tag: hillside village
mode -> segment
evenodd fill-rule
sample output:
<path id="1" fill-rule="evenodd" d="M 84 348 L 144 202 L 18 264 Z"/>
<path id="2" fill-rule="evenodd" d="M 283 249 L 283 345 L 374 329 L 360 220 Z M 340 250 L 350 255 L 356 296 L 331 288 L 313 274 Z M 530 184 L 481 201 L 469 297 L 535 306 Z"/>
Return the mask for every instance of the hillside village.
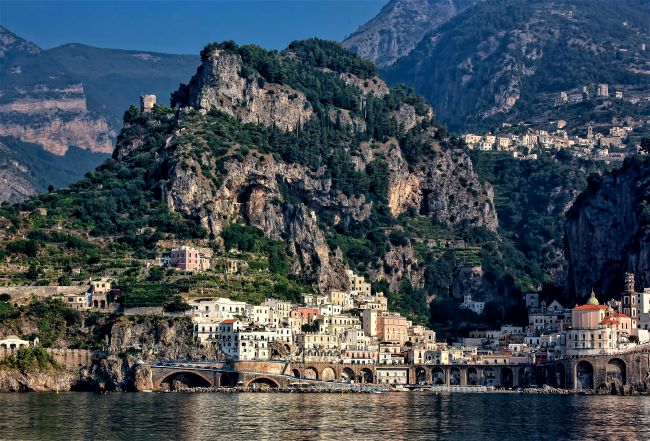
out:
<path id="1" fill-rule="evenodd" d="M 476 330 L 453 342 L 438 341 L 434 331 L 390 310 L 383 292 L 373 292 L 370 283 L 350 270 L 346 270 L 349 290 L 321 293 L 303 292 L 299 303 L 270 297 L 257 304 L 208 294 L 209 290 L 198 289 L 183 295 L 184 306 L 176 310 L 160 307 L 126 307 L 118 302 L 122 294 L 111 278 L 101 277 L 76 286 L 40 287 L 0 287 L 2 300 L 15 306 L 45 299 L 58 299 L 72 309 L 87 313 L 172 317 L 186 317 L 192 321 L 194 345 L 211 349 L 218 359 L 236 361 L 282 360 L 306 363 L 313 362 L 356 365 L 373 365 L 376 369 L 375 383 L 397 385 L 408 383 L 408 365 L 464 365 L 468 364 L 535 365 L 567 357 L 622 353 L 650 343 L 650 288 L 635 293 L 634 274 L 626 274 L 626 290 L 602 305 L 593 293 L 584 305 L 564 306 L 555 300 L 548 304 L 536 293 L 526 293 L 524 299 L 528 313 L 528 326 L 504 325 L 497 329 Z M 211 250 L 184 245 L 170 250 L 158 259 L 150 262 L 151 268 L 198 276 L 217 271 L 224 277 L 238 277 L 244 267 L 241 260 L 230 259 L 227 265 L 211 265 L 215 258 Z M 12 335 L 0 338 L 0 347 L 13 350 L 40 343 Z M 485 305 L 466 295 L 461 306 L 481 316 Z M 444 383 L 446 379 L 434 375 L 433 384 Z M 460 377 L 451 376 L 450 385 L 460 384 Z M 495 385 L 495 379 L 488 376 L 486 386 Z M 318 379 L 334 381 L 335 377 Z"/>

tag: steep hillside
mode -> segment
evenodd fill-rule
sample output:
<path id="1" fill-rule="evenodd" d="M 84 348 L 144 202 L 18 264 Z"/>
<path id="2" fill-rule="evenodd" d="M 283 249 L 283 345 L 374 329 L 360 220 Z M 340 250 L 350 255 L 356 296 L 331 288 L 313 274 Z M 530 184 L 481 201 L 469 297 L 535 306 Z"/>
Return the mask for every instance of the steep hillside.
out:
<path id="1" fill-rule="evenodd" d="M 474 4 L 477 0 L 392 0 L 385 5 L 377 16 L 362 26 L 343 41 L 342 45 L 360 56 L 373 62 L 380 67 L 391 65 L 399 58 L 407 55 L 420 41 L 427 33 L 437 28 L 448 21 L 457 14 Z"/>
<path id="2" fill-rule="evenodd" d="M 588 190 L 581 194 L 567 215 L 566 236 L 566 253 L 569 266 L 569 289 L 579 297 L 585 297 L 592 287 L 602 300 L 607 300 L 622 291 L 624 271 L 635 272 L 638 290 L 650 286 L 650 157 L 641 156 L 627 161 L 624 167 L 600 179 L 595 179 L 590 182 Z"/>
<path id="3" fill-rule="evenodd" d="M 614 2 L 603 0 L 489 0 L 475 5 L 424 37 L 414 50 L 385 70 L 384 75 L 390 84 L 407 83 L 434 105 L 441 120 L 456 128 L 474 125 L 493 126 L 505 121 L 518 123 L 544 114 L 558 116 L 555 101 L 561 91 L 580 91 L 587 85 L 587 93 L 594 97 L 597 83 L 608 83 L 610 96 L 616 91 L 622 91 L 625 103 L 634 98 L 642 102 L 623 111 L 641 114 L 648 111 L 642 100 L 650 93 L 650 52 L 641 45 L 650 43 L 650 36 L 647 24 L 650 20 L 650 3 L 646 0 L 626 0 Z M 607 113 L 610 119 L 618 108 L 600 99 L 591 101 L 591 106 L 580 111 L 584 115 Z"/>
<path id="4" fill-rule="evenodd" d="M 35 197 L 18 206 L 4 208 L 4 215 L 13 228 L 7 237 L 12 265 L 35 265 L 47 251 L 45 276 L 31 270 L 33 277 L 58 277 L 60 265 L 79 265 L 91 274 L 114 256 L 151 257 L 170 240 L 192 241 L 224 253 L 232 248 L 265 254 L 270 274 L 292 273 L 291 280 L 322 290 L 346 287 L 345 266 L 356 269 L 388 292 L 392 305 L 420 321 L 427 321 L 427 304 L 432 297 L 449 297 L 454 279 L 462 276 L 462 265 L 478 265 L 484 258 L 499 263 L 499 247 L 494 245 L 498 225 L 489 184 L 480 183 L 469 158 L 455 142 L 444 140 L 430 108 L 407 88 L 390 89 L 376 76 L 375 66 L 350 54 L 335 43 L 311 40 L 294 43 L 280 53 L 265 51 L 255 46 L 238 46 L 230 42 L 207 46 L 201 54 L 202 62 L 193 78 L 173 94 L 174 109 L 158 105 L 150 114 L 129 109 L 112 158 L 71 188 Z M 520 300 L 515 291 L 512 299 L 497 290 L 502 276 L 486 269 L 486 276 L 496 283 L 480 295 L 503 307 Z M 52 258 L 68 240 L 66 233 L 86 236 L 90 246 L 76 240 L 63 258 Z M 281 287 L 276 277 L 267 289 Z M 252 280 L 258 292 L 267 288 Z M 32 244 L 19 241 L 26 235 Z"/>
<path id="5" fill-rule="evenodd" d="M 0 136 L 6 138 L 8 143 L 26 143 L 39 145 L 44 152 L 36 157 L 47 157 L 47 153 L 67 158 L 63 161 L 55 160 L 49 163 L 22 161 L 21 168 L 37 167 L 25 176 L 34 191 L 43 191 L 43 184 L 57 186 L 69 184 L 81 178 L 85 172 L 97 166 L 112 153 L 116 135 L 120 129 L 123 110 L 137 101 L 142 93 L 155 93 L 165 102 L 178 82 L 190 75 L 196 62 L 195 57 L 92 48 L 87 46 L 72 44 L 44 51 L 0 26 Z M 80 161 L 76 160 L 81 155 L 65 156 L 71 147 L 90 153 Z M 1 200 L 12 200 L 24 196 L 18 191 Z"/>

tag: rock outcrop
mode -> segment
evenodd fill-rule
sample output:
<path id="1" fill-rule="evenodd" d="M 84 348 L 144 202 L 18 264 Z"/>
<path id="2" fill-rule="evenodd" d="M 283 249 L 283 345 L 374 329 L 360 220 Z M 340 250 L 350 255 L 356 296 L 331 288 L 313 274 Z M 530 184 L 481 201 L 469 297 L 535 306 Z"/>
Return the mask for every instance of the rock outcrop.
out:
<path id="1" fill-rule="evenodd" d="M 566 256 L 568 263 L 568 290 L 578 298 L 585 297 L 593 289 L 604 300 L 608 299 L 622 291 L 625 271 L 635 273 L 638 290 L 650 286 L 650 215 L 648 208 L 650 201 L 650 159 L 646 156 L 628 160 L 622 168 L 604 177 L 600 183 L 592 182 L 589 189 L 580 195 L 567 214 L 566 231 Z"/>
<path id="2" fill-rule="evenodd" d="M 223 158 L 218 184 L 206 170 L 217 166 L 210 152 L 194 155 L 195 145 L 184 140 L 195 140 L 200 123 L 193 120 L 191 127 L 178 129 L 166 142 L 164 156 L 177 158 L 162 189 L 169 208 L 201 223 L 209 232 L 218 237 L 224 227 L 233 222 L 243 221 L 262 230 L 268 237 L 286 242 L 295 258 L 292 271 L 309 280 L 320 290 L 345 287 L 346 283 L 342 261 L 328 245 L 325 232 L 319 227 L 318 218 L 324 215 L 333 218 L 336 225 L 351 225 L 369 221 L 376 203 L 363 194 L 347 195 L 336 189 L 326 165 L 316 168 L 283 159 L 277 154 L 250 154 L 240 158 Z M 469 158 L 459 150 L 442 149 L 435 140 L 435 128 L 431 128 L 418 135 L 433 152 L 408 163 L 397 138 L 392 138 L 380 144 L 362 143 L 360 154 L 350 157 L 361 174 L 372 161 L 386 162 L 388 167 L 387 205 L 395 218 L 410 209 L 452 228 L 463 225 L 482 226 L 494 232 L 498 224 L 492 201 L 492 189 L 480 183 Z M 286 85 L 267 82 L 233 49 L 221 44 L 204 51 L 202 64 L 188 86 L 182 86 L 177 93 L 180 105 L 186 104 L 202 112 L 217 110 L 233 116 L 245 123 L 256 123 L 290 132 L 317 117 L 303 93 Z M 342 80 L 345 86 L 356 89 L 362 103 L 371 95 L 381 99 L 390 92 L 384 82 L 376 77 L 362 78 L 355 74 L 320 68 L 320 72 Z M 413 104 L 401 103 L 389 115 L 403 131 L 410 131 L 433 119 L 433 110 L 422 102 L 417 110 Z M 400 267 L 388 275 L 377 269 L 376 277 L 390 276 L 392 286 L 407 277 L 418 285 L 422 279 L 422 271 L 411 271 L 410 266 L 414 258 L 411 252 L 394 250 L 387 260 L 399 262 Z M 368 127 L 362 113 L 333 107 L 327 114 L 331 122 L 362 134 Z M 119 140 L 115 158 L 124 158 L 148 141 L 145 131 L 135 136 Z M 344 144 L 336 147 L 346 151 L 350 146 Z M 378 268 L 382 268 L 386 262 L 376 262 Z M 183 111 L 178 124 L 183 127 Z"/>
<path id="3" fill-rule="evenodd" d="M 313 113 L 310 105 L 303 93 L 285 85 L 265 82 L 259 75 L 242 76 L 243 65 L 241 57 L 224 49 L 214 49 L 206 58 L 189 84 L 189 104 L 196 109 L 208 111 L 212 109 L 220 110 L 235 116 L 245 123 L 263 124 L 269 126 L 273 124 L 284 130 L 293 130 L 309 118 Z"/>
<path id="4" fill-rule="evenodd" d="M 384 6 L 378 15 L 365 24 L 344 40 L 342 44 L 362 57 L 372 61 L 379 66 L 387 66 L 409 53 L 426 34 L 447 22 L 475 2 L 475 0 L 393 0 Z"/>

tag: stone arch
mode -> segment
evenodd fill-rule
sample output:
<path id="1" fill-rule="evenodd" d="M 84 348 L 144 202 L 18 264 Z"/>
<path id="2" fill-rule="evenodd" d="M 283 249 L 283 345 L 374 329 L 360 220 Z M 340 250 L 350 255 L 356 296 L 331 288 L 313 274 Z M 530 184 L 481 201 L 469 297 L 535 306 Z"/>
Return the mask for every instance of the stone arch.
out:
<path id="1" fill-rule="evenodd" d="M 354 371 L 350 368 L 345 367 L 341 372 L 341 377 L 340 375 L 341 380 L 349 382 L 349 381 L 353 381 L 355 377 Z"/>
<path id="2" fill-rule="evenodd" d="M 373 383 L 374 378 L 373 375 L 372 371 L 368 368 L 364 368 L 360 370 L 359 378 L 359 382 L 362 383 Z"/>
<path id="3" fill-rule="evenodd" d="M 279 388 L 278 382 L 270 378 L 266 377 L 259 377 L 249 381 L 245 386 L 250 387 L 257 389 L 264 389 L 271 388 L 275 389 Z"/>
<path id="4" fill-rule="evenodd" d="M 166 383 L 170 390 L 179 390 L 196 387 L 211 387 L 213 386 L 212 382 L 201 373 L 188 371 L 174 371 L 163 377 L 158 383 L 158 387 L 159 387 Z"/>
<path id="5" fill-rule="evenodd" d="M 520 368 L 518 372 L 518 385 L 521 387 L 527 387 L 535 383 L 535 375 L 533 367 L 527 366 L 529 367 Z"/>
<path id="6" fill-rule="evenodd" d="M 442 368 L 438 367 L 434 367 L 432 371 L 432 375 L 433 383 L 436 385 L 441 385 L 445 384 L 445 374 Z"/>
<path id="7" fill-rule="evenodd" d="M 487 386 L 496 386 L 496 376 L 495 369 L 491 367 L 488 367 L 484 369 L 484 385 Z"/>
<path id="8" fill-rule="evenodd" d="M 425 383 L 426 381 L 426 370 L 422 367 L 417 367 L 415 370 L 416 383 L 421 384 Z"/>
<path id="9" fill-rule="evenodd" d="M 594 380 L 593 375 L 594 371 L 593 366 L 589 361 L 583 360 L 578 362 L 575 369 L 576 369 L 575 381 L 577 390 L 590 390 L 594 388 Z"/>
<path id="10" fill-rule="evenodd" d="M 479 378 L 478 377 L 478 373 L 475 367 L 469 367 L 466 372 L 467 378 L 466 380 L 468 385 L 478 385 Z"/>
<path id="11" fill-rule="evenodd" d="M 294 368 L 293 370 L 292 368 L 292 376 L 296 378 L 301 378 L 301 373 L 299 369 Z"/>
<path id="12" fill-rule="evenodd" d="M 304 369 L 303 374 L 305 379 L 318 379 L 318 372 L 316 368 L 312 367 L 308 367 Z"/>
<path id="13" fill-rule="evenodd" d="M 561 388 L 566 388 L 566 371 L 564 365 L 560 363 L 556 365 L 554 386 Z"/>
<path id="14" fill-rule="evenodd" d="M 502 367 L 501 369 L 500 382 L 501 386 L 505 388 L 512 388 L 514 384 L 514 377 L 512 369 L 511 369 L 507 367 Z"/>
<path id="15" fill-rule="evenodd" d="M 619 358 L 613 358 L 608 361 L 606 368 L 606 381 L 607 385 L 612 393 L 619 393 L 626 384 L 626 363 Z"/>
<path id="16" fill-rule="evenodd" d="M 326 367 L 322 370 L 321 375 L 321 379 L 324 381 L 333 381 L 336 379 L 336 375 L 334 370 L 330 367 Z"/>
<path id="17" fill-rule="evenodd" d="M 449 379 L 450 385 L 460 385 L 461 383 L 461 374 L 460 369 L 456 367 L 452 367 L 449 372 Z"/>

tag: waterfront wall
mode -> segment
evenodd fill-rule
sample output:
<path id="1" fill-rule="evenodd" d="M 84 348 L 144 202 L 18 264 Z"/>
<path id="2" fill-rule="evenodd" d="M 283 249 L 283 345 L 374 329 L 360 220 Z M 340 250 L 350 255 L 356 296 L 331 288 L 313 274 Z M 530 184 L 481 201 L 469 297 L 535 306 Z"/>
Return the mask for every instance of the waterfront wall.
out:
<path id="1" fill-rule="evenodd" d="M 45 348 L 46 351 L 53 356 L 54 360 L 62 366 L 69 369 L 77 369 L 83 367 L 89 367 L 92 363 L 93 351 L 81 349 L 67 349 Z M 0 348 L 0 360 L 4 360 L 5 358 L 15 354 L 17 349 Z"/>

